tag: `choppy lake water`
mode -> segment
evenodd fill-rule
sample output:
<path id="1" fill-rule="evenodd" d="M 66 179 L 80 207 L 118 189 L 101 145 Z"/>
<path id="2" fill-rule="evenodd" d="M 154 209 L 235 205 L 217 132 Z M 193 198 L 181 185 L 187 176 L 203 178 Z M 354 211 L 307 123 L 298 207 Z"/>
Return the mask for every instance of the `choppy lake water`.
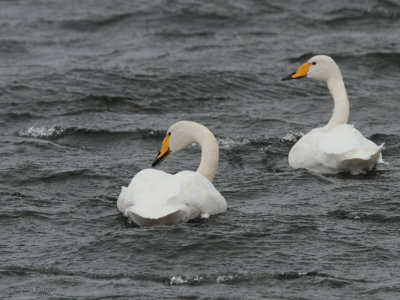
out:
<path id="1" fill-rule="evenodd" d="M 400 295 L 400 188 L 400 108 L 400 2 L 393 0 L 369 1 L 184 1 L 36 1 L 0 1 L 0 278 L 1 298 L 6 299 L 132 299 L 398 299 Z M 121 185 L 126 185 L 139 170 L 150 167 L 168 127 L 182 118 L 199 122 L 213 130 L 220 145 L 220 163 L 214 184 L 228 201 L 228 211 L 203 222 L 196 222 L 170 227 L 139 228 L 129 224 L 115 206 Z M 363 134 L 377 143 L 385 143 L 384 158 L 387 163 L 367 176 L 318 176 L 303 170 L 292 170 L 287 163 L 288 152 L 300 134 L 328 122 L 333 104 L 325 85 L 311 80 L 279 81 L 314 54 L 330 54 L 340 66 L 349 95 L 351 107 L 350 119 Z M 200 157 L 199 146 L 193 146 L 168 158 L 159 168 L 172 173 L 185 169 L 196 170 Z"/>

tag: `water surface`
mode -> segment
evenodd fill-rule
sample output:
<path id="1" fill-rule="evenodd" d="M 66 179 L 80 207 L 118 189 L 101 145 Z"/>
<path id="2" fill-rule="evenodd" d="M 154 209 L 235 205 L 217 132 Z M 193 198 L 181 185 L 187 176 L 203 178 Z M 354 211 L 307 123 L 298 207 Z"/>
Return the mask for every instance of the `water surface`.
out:
<path id="1" fill-rule="evenodd" d="M 230 1 L 202 2 L 192 1 L 67 1 L 0 1 L 0 225 L 1 235 L 0 258 L 1 294 L 3 299 L 111 299 L 177 299 L 397 299 L 400 294 L 399 267 L 400 181 L 399 88 L 400 60 L 400 4 L 395 1 Z M 170 227 L 139 228 L 127 223 L 115 206 L 121 186 L 126 185 L 139 170 L 150 167 L 168 127 L 182 118 L 199 122 L 213 130 L 220 144 L 220 165 L 214 184 L 228 201 L 228 211 L 203 222 L 196 222 Z M 387 163 L 370 174 L 359 176 L 319 176 L 303 170 L 292 170 L 287 163 L 287 154 L 299 135 L 328 122 L 333 103 L 325 85 L 311 80 L 279 81 L 314 54 L 331 55 L 341 68 L 351 103 L 350 120 L 364 135 L 377 143 L 385 143 L 384 159 Z M 173 173 L 184 169 L 195 170 L 200 160 L 200 147 L 193 146 L 168 158 L 158 168 Z"/>

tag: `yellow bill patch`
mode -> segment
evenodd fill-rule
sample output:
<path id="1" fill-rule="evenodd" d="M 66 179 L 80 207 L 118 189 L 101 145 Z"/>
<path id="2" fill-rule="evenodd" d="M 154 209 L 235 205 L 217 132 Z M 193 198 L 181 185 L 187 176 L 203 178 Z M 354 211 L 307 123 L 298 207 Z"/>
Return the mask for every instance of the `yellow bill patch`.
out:
<path id="1" fill-rule="evenodd" d="M 169 135 L 167 135 L 164 139 L 162 143 L 160 152 L 159 153 L 158 158 L 160 158 L 164 155 L 169 151 Z"/>
<path id="2" fill-rule="evenodd" d="M 293 79 L 305 77 L 307 74 L 311 65 L 313 64 L 309 63 L 304 63 L 304 64 L 300 66 L 292 76 Z"/>

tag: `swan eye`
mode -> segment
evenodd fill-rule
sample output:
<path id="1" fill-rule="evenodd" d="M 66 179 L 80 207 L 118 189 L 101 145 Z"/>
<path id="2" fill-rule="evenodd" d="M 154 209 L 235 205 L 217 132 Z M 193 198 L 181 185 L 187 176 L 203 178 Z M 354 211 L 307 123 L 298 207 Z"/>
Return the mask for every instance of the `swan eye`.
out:
<path id="1" fill-rule="evenodd" d="M 316 62 L 312 62 L 312 65 L 316 65 Z"/>
<path id="2" fill-rule="evenodd" d="M 168 136 L 172 135 L 171 134 L 171 132 L 168 132 Z"/>

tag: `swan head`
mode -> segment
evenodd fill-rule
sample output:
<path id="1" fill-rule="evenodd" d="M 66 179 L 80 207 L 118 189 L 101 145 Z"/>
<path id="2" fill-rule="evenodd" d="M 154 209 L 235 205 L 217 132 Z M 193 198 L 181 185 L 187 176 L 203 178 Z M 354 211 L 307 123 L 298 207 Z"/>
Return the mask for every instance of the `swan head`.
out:
<path id="1" fill-rule="evenodd" d="M 186 121 L 179 121 L 172 125 L 167 131 L 167 133 L 162 143 L 161 148 L 157 156 L 157 159 L 153 162 L 152 167 L 156 166 L 169 156 L 171 153 L 176 152 L 197 141 L 193 138 L 193 134 L 195 129 L 194 122 Z"/>
<path id="2" fill-rule="evenodd" d="M 328 56 L 324 55 L 317 55 L 308 60 L 307 62 L 302 65 L 294 72 L 288 76 L 282 79 L 283 80 L 297 79 L 304 78 L 311 78 L 324 81 L 327 81 L 334 76 L 337 76 L 340 72 L 339 68 L 332 58 Z"/>

